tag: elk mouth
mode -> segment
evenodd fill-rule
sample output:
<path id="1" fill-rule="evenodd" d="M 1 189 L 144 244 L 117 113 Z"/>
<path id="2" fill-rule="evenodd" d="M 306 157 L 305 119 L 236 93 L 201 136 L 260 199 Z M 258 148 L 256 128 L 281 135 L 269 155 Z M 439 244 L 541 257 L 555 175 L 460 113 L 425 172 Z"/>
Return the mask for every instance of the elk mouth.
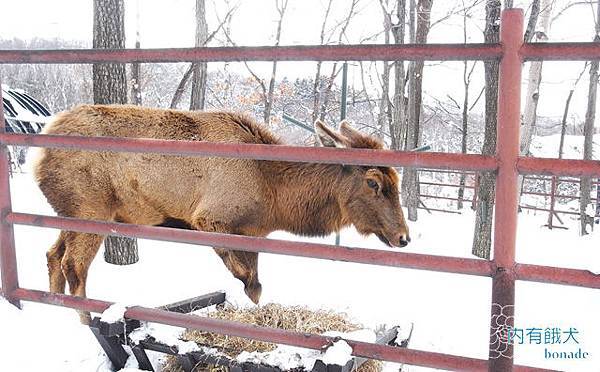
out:
<path id="1" fill-rule="evenodd" d="M 377 233 L 375 234 L 379 239 L 381 241 L 389 247 L 393 247 L 393 246 L 387 238 L 381 233 Z"/>

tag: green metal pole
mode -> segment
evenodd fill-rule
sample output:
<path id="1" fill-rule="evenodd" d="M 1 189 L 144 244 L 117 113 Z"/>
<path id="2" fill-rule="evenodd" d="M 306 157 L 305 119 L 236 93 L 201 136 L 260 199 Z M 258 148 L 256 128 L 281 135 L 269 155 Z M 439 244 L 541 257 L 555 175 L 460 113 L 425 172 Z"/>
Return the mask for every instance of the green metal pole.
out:
<path id="1" fill-rule="evenodd" d="M 342 120 L 346 119 L 347 109 L 347 85 L 348 65 L 346 61 L 343 65 L 342 76 L 342 84 L 341 99 L 340 116 L 340 120 Z"/>
<path id="2" fill-rule="evenodd" d="M 282 116 L 283 119 L 295 125 L 312 133 L 316 133 L 315 132 L 314 128 L 284 113 Z"/>

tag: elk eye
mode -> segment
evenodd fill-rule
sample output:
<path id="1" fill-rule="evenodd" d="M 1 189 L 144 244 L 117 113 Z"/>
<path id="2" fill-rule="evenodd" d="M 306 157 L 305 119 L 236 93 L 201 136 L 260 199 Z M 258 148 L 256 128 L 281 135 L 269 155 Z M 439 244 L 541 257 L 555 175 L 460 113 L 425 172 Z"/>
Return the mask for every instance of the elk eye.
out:
<path id="1" fill-rule="evenodd" d="M 377 191 L 379 190 L 379 185 L 376 181 L 372 179 L 368 179 L 367 181 L 367 185 L 374 190 Z"/>

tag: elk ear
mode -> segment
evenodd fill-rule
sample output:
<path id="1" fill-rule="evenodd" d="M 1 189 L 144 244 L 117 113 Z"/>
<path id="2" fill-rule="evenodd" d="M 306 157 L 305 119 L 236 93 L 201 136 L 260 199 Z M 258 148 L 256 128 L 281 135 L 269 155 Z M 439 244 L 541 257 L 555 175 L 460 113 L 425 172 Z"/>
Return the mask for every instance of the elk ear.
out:
<path id="1" fill-rule="evenodd" d="M 383 143 L 375 138 L 372 137 L 353 128 L 348 121 L 344 120 L 340 123 L 339 130 L 340 134 L 345 138 L 350 145 L 348 147 L 358 148 L 383 149 Z"/>
<path id="2" fill-rule="evenodd" d="M 349 121 L 345 120 L 344 120 L 340 123 L 339 128 L 340 133 L 344 136 L 351 138 L 357 136 L 363 136 L 365 135 L 352 127 Z"/>
<path id="3" fill-rule="evenodd" d="M 314 124 L 317 139 L 318 143 L 322 146 L 327 147 L 334 147 L 343 148 L 348 147 L 347 140 L 340 134 L 330 128 L 318 119 Z"/>

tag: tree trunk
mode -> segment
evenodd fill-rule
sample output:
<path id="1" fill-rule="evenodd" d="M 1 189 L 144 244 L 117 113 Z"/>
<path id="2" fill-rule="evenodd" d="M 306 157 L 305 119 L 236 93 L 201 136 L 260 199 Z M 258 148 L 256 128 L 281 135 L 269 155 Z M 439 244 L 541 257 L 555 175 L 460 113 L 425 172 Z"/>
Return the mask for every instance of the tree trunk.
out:
<path id="1" fill-rule="evenodd" d="M 200 110 L 204 109 L 205 105 L 207 74 L 207 62 L 197 62 L 192 64 L 192 80 L 191 89 L 190 110 Z M 206 20 L 205 5 L 205 0 L 196 0 L 196 23 L 195 46 L 200 47 L 205 46 L 208 35 L 208 28 Z"/>
<path id="2" fill-rule="evenodd" d="M 108 48 L 121 49 L 125 47 L 124 17 L 124 0 L 94 0 L 93 48 Z M 117 63 L 93 64 L 93 88 L 94 104 L 109 104 L 114 103 L 123 104 L 127 102 L 126 74 L 125 65 Z M 120 265 L 138 262 L 137 240 L 133 239 L 120 237 L 108 236 L 104 241 L 105 249 L 104 257 L 106 262 Z"/>
<path id="3" fill-rule="evenodd" d="M 405 83 L 405 74 L 404 61 L 398 60 L 394 62 L 394 73 L 395 77 L 393 103 L 393 119 L 390 126 L 391 147 L 395 150 L 403 150 L 404 148 L 406 133 L 406 123 L 404 91 Z M 395 44 L 404 44 L 406 14 L 406 4 L 405 0 L 397 0 L 397 12 L 398 22 L 396 26 L 392 28 L 392 33 L 394 38 Z"/>
<path id="4" fill-rule="evenodd" d="M 475 67 L 475 63 L 473 63 L 470 73 L 468 67 L 468 61 L 464 60 L 463 63 L 463 84 L 464 90 L 462 112 L 461 153 L 466 154 L 468 151 L 468 128 L 469 94 L 469 90 L 471 75 Z M 466 176 L 464 172 L 461 172 L 457 199 L 457 209 L 462 209 L 466 182 Z M 466 8 L 463 11 L 463 43 L 467 44 L 467 24 L 468 12 Z"/>
<path id="5" fill-rule="evenodd" d="M 321 96 L 323 100 L 319 116 L 321 120 L 325 120 L 326 115 L 333 86 L 334 80 L 337 74 L 341 69 L 337 69 L 337 62 L 335 62 L 332 67 L 331 74 L 326 86 L 325 90 Z M 352 18 L 355 14 L 355 9 L 357 4 L 359 0 L 352 0 L 349 9 L 348 13 L 342 24 L 338 37 L 337 43 L 341 45 L 344 36 Z"/>
<path id="6" fill-rule="evenodd" d="M 590 75 L 587 107 L 584 126 L 584 141 L 583 160 L 591 160 L 593 156 L 593 140 L 597 93 L 599 61 L 595 60 L 590 63 Z M 580 185 L 580 211 L 581 235 L 589 235 L 588 226 L 593 230 L 594 222 L 593 212 L 591 216 L 587 213 L 588 205 L 591 205 L 591 185 L 592 179 L 589 177 L 582 177 Z M 597 3 L 595 21 L 595 30 L 594 43 L 600 43 L 600 0 Z"/>
<path id="7" fill-rule="evenodd" d="M 141 84 L 140 78 L 141 70 L 141 64 L 138 62 L 136 62 L 131 65 L 131 100 L 134 105 L 142 105 Z M 138 0 L 136 2 L 136 35 L 135 48 L 140 50 L 140 4 Z"/>
<path id="8" fill-rule="evenodd" d="M 463 74 L 464 90 L 462 113 L 462 128 L 461 151 L 463 154 L 467 154 L 468 136 L 468 116 L 469 90 L 468 69 L 468 65 L 467 61 L 464 61 L 464 69 Z M 461 172 L 459 184 L 458 197 L 458 209 L 463 209 L 463 202 L 466 180 L 466 176 L 464 172 Z"/>
<path id="9" fill-rule="evenodd" d="M 383 61 L 383 70 L 381 78 L 382 82 L 382 91 L 380 101 L 380 105 L 378 115 L 378 128 L 383 132 L 385 127 L 389 126 L 388 118 L 389 102 L 389 91 L 390 69 L 390 65 L 387 61 Z"/>
<path id="10" fill-rule="evenodd" d="M 486 259 L 490 258 L 491 247 L 493 212 L 493 206 L 495 194 L 495 175 L 490 172 L 483 172 L 480 177 L 476 210 L 476 217 L 472 253 L 477 256 Z M 484 142 L 481 154 L 491 156 L 495 155 L 496 149 L 497 121 L 498 77 L 499 65 L 497 61 L 485 61 L 484 65 L 485 77 L 485 121 Z M 484 32 L 485 43 L 499 43 L 499 24 L 501 5 L 501 0 L 489 0 L 486 5 L 486 24 Z"/>
<path id="11" fill-rule="evenodd" d="M 265 96 L 265 105 L 263 115 L 264 122 L 269 125 L 270 119 L 274 103 L 274 94 L 277 71 L 277 60 L 272 63 L 271 77 L 270 78 L 268 89 Z M 276 0 L 276 5 L 279 16 L 275 38 L 275 46 L 279 46 L 281 38 L 282 26 L 289 0 L 280 0 L 282 1 Z"/>
<path id="12" fill-rule="evenodd" d="M 313 88 L 313 107 L 311 119 L 313 124 L 318 118 L 320 109 L 321 87 L 321 77 L 322 61 L 317 61 L 314 81 Z M 320 45 L 325 45 L 325 35 L 326 27 L 333 1 L 334 0 L 329 0 L 326 9 L 321 27 L 320 36 Z"/>
<path id="13" fill-rule="evenodd" d="M 542 61 L 534 61 L 530 63 L 526 96 L 520 142 L 520 156 L 528 156 L 530 147 L 535 129 L 537 117 L 537 108 L 539 100 L 539 90 L 542 77 Z M 548 40 L 550 25 L 550 17 L 552 10 L 552 3 L 548 0 L 542 0 L 540 5 L 538 0 L 537 0 L 532 5 L 532 9 L 530 18 L 528 22 L 528 28 L 525 34 L 525 41 L 529 36 L 533 41 L 540 42 L 544 42 Z M 518 189 L 522 191 L 523 180 L 523 176 L 519 174 L 518 181 Z M 533 19 L 539 15 L 540 21 L 538 30 L 536 30 L 537 19 Z M 540 8 L 539 12 L 535 10 Z"/>
<path id="14" fill-rule="evenodd" d="M 93 47 L 98 49 L 107 48 L 123 49 L 125 45 L 124 20 L 124 5 L 123 0 L 94 0 L 94 22 Z M 93 95 L 95 104 L 109 104 L 113 103 L 122 104 L 127 103 L 126 74 L 125 65 L 120 63 L 93 64 Z"/>
<path id="15" fill-rule="evenodd" d="M 136 62 L 131 65 L 131 96 L 132 104 L 137 105 L 142 105 L 142 99 L 140 81 L 140 63 Z M 140 44 L 139 39 L 136 43 L 136 49 L 140 49 Z"/>
<path id="16" fill-rule="evenodd" d="M 590 69 L 590 76 L 587 107 L 584 126 L 584 139 L 583 160 L 591 160 L 593 155 L 593 140 L 596 103 L 598 79 L 599 62 L 596 60 L 591 62 Z M 591 201 L 591 185 L 592 179 L 589 177 L 582 177 L 580 191 L 580 211 L 581 235 L 587 235 L 589 232 L 587 227 L 593 228 L 593 224 L 594 218 L 587 213 L 587 208 Z M 593 42 L 600 42 L 600 37 L 597 33 Z"/>
<path id="17" fill-rule="evenodd" d="M 112 236 L 107 236 L 104 242 L 105 247 L 104 258 L 107 263 L 118 265 L 128 265 L 133 264 L 139 261 L 137 240 L 129 238 Z"/>
<path id="18" fill-rule="evenodd" d="M 422 89 L 424 61 L 415 61 L 410 63 L 409 72 L 409 105 L 406 150 L 411 150 L 417 148 L 419 144 L 421 135 L 420 130 L 420 120 L 422 101 Z M 418 173 L 416 169 L 412 168 L 406 168 L 404 176 L 402 180 L 402 187 L 408 211 L 408 219 L 411 221 L 416 221 L 418 216 L 419 187 Z M 415 1 L 411 1 L 411 14 L 410 18 L 414 20 L 416 15 L 416 34 L 414 40 L 415 43 L 420 44 L 426 43 L 430 25 L 430 17 L 433 0 L 419 0 L 417 6 L 413 7 Z"/>
<path id="19" fill-rule="evenodd" d="M 390 65 L 387 61 L 383 61 L 383 68 L 381 78 L 381 84 L 382 88 L 378 113 L 377 120 L 377 125 L 380 132 L 384 133 L 386 127 L 390 127 L 392 124 L 388 121 L 389 99 L 390 75 Z M 385 45 L 390 44 L 390 32 L 392 29 L 391 13 L 388 13 L 387 2 L 380 0 L 380 5 L 383 15 L 383 29 L 384 41 Z M 394 132 L 390 129 L 390 134 L 392 142 L 392 147 L 395 146 Z"/>

